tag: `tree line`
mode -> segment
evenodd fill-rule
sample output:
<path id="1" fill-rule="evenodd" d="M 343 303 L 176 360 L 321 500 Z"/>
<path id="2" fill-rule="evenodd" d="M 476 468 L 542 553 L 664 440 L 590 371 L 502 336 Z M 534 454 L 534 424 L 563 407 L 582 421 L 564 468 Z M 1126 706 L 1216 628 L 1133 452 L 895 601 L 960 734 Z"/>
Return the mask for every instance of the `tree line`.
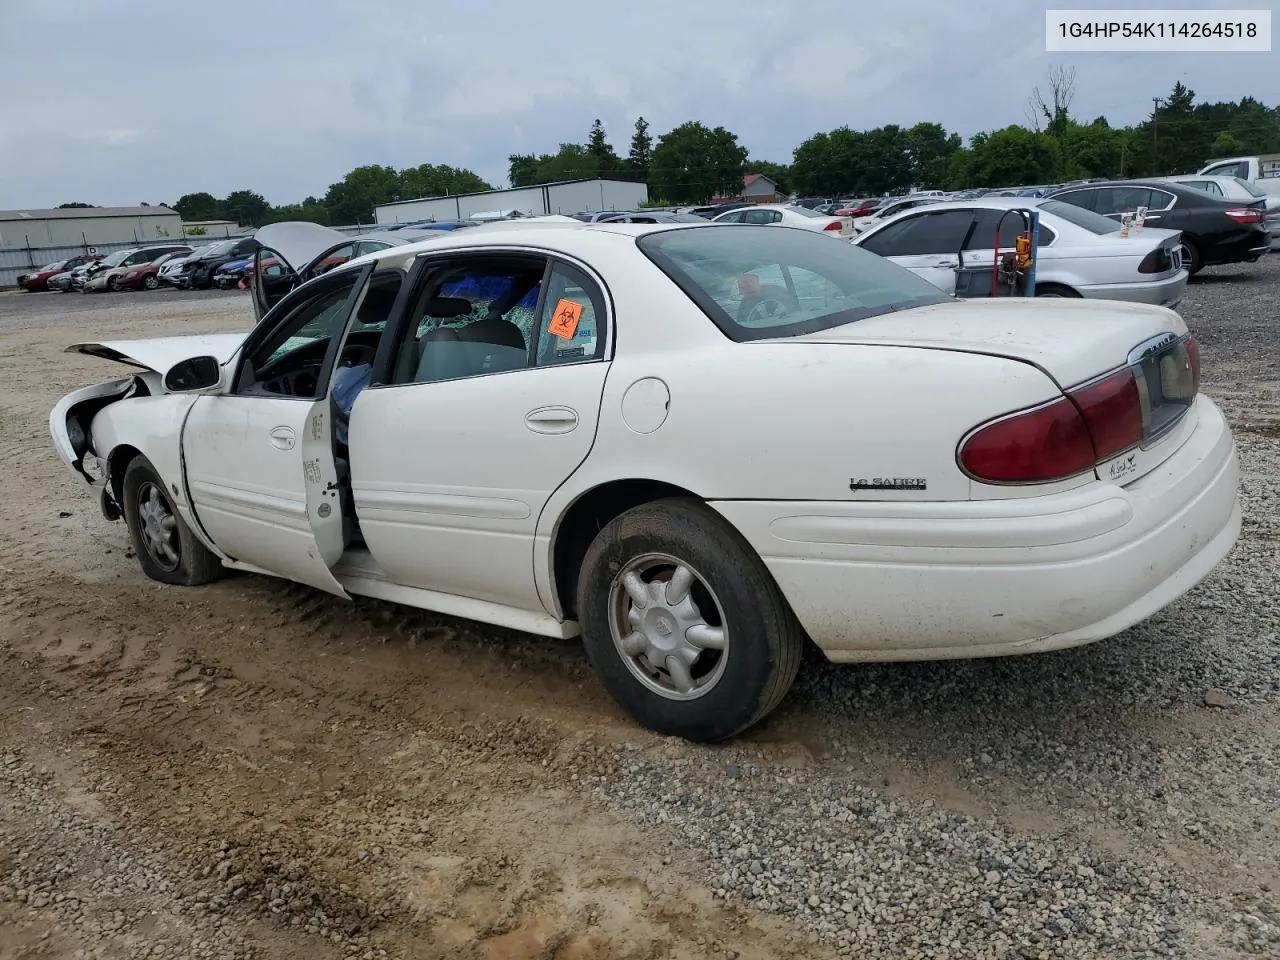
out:
<path id="1" fill-rule="evenodd" d="M 891 194 L 917 188 L 954 189 L 1052 183 L 1090 177 L 1140 177 L 1192 172 L 1214 157 L 1280 152 L 1280 107 L 1269 107 L 1248 95 L 1235 102 L 1197 103 L 1194 92 L 1179 81 L 1165 97 L 1154 98 L 1146 119 L 1129 127 L 1112 127 L 1103 115 L 1084 122 L 1073 113 L 1075 72 L 1056 67 L 1049 73 L 1046 93 L 1034 87 L 1026 107 L 1026 123 L 978 133 L 965 144 L 960 135 L 935 122 L 857 130 L 847 125 L 813 135 L 797 146 L 789 163 L 753 157 L 732 131 L 690 120 L 654 138 L 644 117 L 636 119 L 625 155 L 611 145 L 601 120 L 594 120 L 583 143 L 561 143 L 553 153 L 509 155 L 508 184 L 515 188 L 583 178 L 606 177 L 647 183 L 653 204 L 704 203 L 716 196 L 736 196 L 746 173 L 760 173 L 771 179 L 781 192 L 837 198 Z M 306 220 L 335 225 L 372 222 L 376 205 L 394 201 L 483 191 L 495 188 L 471 170 L 427 163 L 401 170 L 377 164 L 358 167 L 330 186 L 322 197 L 307 196 L 302 202 L 275 207 L 253 190 L 238 190 L 221 199 L 206 193 L 187 194 L 171 205 L 186 221 L 228 219 L 258 226 L 282 220 Z"/>

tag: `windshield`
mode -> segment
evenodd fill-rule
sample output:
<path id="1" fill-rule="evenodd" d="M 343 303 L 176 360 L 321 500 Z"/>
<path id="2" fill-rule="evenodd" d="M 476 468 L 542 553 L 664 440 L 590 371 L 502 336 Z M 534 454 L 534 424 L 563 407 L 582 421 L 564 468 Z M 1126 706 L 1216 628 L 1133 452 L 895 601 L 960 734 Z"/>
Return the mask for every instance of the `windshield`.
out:
<path id="1" fill-rule="evenodd" d="M 1253 183 L 1238 177 L 1232 177 L 1233 180 L 1248 192 L 1251 196 L 1259 198 L 1264 198 L 1268 195 Z"/>
<path id="2" fill-rule="evenodd" d="M 948 302 L 949 297 L 908 270 L 878 256 L 821 233 L 805 230 L 742 230 L 721 224 L 653 232 L 637 239 L 638 247 L 710 317 L 727 337 L 739 341 L 802 335 L 908 308 Z"/>
<path id="3" fill-rule="evenodd" d="M 122 251 L 118 251 L 109 255 L 100 262 L 101 266 L 113 267 L 121 265 L 125 259 L 137 251 L 135 250 L 126 250 Z"/>
<path id="4" fill-rule="evenodd" d="M 211 244 L 207 246 L 197 254 L 203 258 L 209 258 L 219 256 L 230 252 L 235 246 L 237 241 L 233 240 L 227 240 Z"/>
<path id="5" fill-rule="evenodd" d="M 791 208 L 794 213 L 813 218 L 826 217 L 827 215 L 806 207 L 796 206 Z"/>
<path id="6" fill-rule="evenodd" d="M 1039 210 L 1049 213 L 1097 235 L 1104 235 L 1118 232 L 1121 227 L 1120 223 L 1099 214 L 1063 201 L 1049 200 L 1039 204 Z"/>
<path id="7" fill-rule="evenodd" d="M 41 268 L 40 272 L 52 271 L 61 269 L 66 261 L 56 261 L 48 264 Z"/>

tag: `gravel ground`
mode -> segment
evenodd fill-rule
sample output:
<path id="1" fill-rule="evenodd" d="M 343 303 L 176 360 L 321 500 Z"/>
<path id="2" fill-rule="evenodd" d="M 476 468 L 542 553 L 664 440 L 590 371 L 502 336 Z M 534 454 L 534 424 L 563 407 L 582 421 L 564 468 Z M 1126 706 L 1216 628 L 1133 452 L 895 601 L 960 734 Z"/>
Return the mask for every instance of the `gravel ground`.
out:
<path id="1" fill-rule="evenodd" d="M 108 376 L 109 365 L 56 352 L 73 338 L 155 335 L 179 322 L 195 333 L 246 324 L 243 296 L 0 297 L 0 444 L 17 477 L 0 511 L 0 837 L 0 957 L 859 957 L 1001 958 L 1280 957 L 1280 607 L 1276 575 L 1280 522 L 1280 256 L 1251 266 L 1207 269 L 1181 309 L 1203 346 L 1206 388 L 1226 409 L 1241 451 L 1245 524 L 1238 548 L 1203 585 L 1154 618 L 1110 641 L 1063 653 L 984 661 L 836 667 L 811 657 L 777 717 L 734 744 L 710 749 L 652 736 L 624 721 L 598 690 L 577 647 L 363 601 L 353 605 L 260 578 L 236 577 L 197 592 L 154 588 L 135 571 L 120 524 L 106 525 L 64 480 L 46 442 L 47 406 L 69 387 Z"/>

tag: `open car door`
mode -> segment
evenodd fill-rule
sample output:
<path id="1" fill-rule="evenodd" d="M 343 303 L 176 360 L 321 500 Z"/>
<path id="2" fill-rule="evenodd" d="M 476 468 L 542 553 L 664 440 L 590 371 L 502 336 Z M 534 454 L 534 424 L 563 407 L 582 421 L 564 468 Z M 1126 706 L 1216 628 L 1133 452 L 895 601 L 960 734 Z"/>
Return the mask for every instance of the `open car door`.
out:
<path id="1" fill-rule="evenodd" d="M 269 310 L 302 282 L 303 271 L 324 251 L 345 239 L 345 235 L 328 227 L 313 223 L 288 221 L 267 225 L 256 232 L 255 239 L 259 242 L 249 274 L 253 292 L 255 321 L 259 323 Z"/>

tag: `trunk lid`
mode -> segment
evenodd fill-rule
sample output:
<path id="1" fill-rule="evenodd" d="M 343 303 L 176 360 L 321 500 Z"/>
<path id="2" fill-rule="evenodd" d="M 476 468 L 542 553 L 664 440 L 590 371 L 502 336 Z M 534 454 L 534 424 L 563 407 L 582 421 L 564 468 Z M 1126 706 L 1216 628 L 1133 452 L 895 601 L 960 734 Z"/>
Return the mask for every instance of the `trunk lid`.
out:
<path id="1" fill-rule="evenodd" d="M 1068 388 L 1124 364 L 1133 347 L 1160 334 L 1182 335 L 1188 331 L 1179 314 L 1165 308 L 1124 302 L 1062 299 L 983 298 L 950 302 L 891 313 L 792 338 L 787 341 L 818 343 L 861 343 L 919 347 L 999 356 L 1031 363 L 1050 375 L 1060 387 Z"/>
<path id="2" fill-rule="evenodd" d="M 107 359 L 163 375 L 174 365 L 180 361 L 200 356 L 213 355 L 223 364 L 231 358 L 247 336 L 246 333 L 235 333 L 128 340 L 77 343 L 67 347 L 65 352 L 75 353 Z"/>
<path id="3" fill-rule="evenodd" d="M 348 235 L 319 224 L 301 221 L 284 221 L 263 226 L 256 232 L 255 237 L 263 247 L 272 250 L 285 261 L 285 265 L 295 272 L 299 272 L 329 247 L 346 239 Z"/>
<path id="4" fill-rule="evenodd" d="M 1180 447 L 1195 429 L 1195 416 L 1187 416 L 1195 396 L 1186 397 L 1190 365 L 1185 324 L 1174 310 L 1142 304 L 1061 299 L 1047 300 L 1000 298 L 953 302 L 906 310 L 784 340 L 763 341 L 904 346 L 997 356 L 1033 364 L 1052 379 L 1064 393 L 1128 367 L 1138 385 L 1143 429 L 1141 443 L 1099 461 L 1094 468 L 1098 478 L 1123 485 L 1132 482 L 1159 465 Z M 1036 496 L 1035 484 L 1019 488 L 1005 488 L 1000 496 Z"/>

